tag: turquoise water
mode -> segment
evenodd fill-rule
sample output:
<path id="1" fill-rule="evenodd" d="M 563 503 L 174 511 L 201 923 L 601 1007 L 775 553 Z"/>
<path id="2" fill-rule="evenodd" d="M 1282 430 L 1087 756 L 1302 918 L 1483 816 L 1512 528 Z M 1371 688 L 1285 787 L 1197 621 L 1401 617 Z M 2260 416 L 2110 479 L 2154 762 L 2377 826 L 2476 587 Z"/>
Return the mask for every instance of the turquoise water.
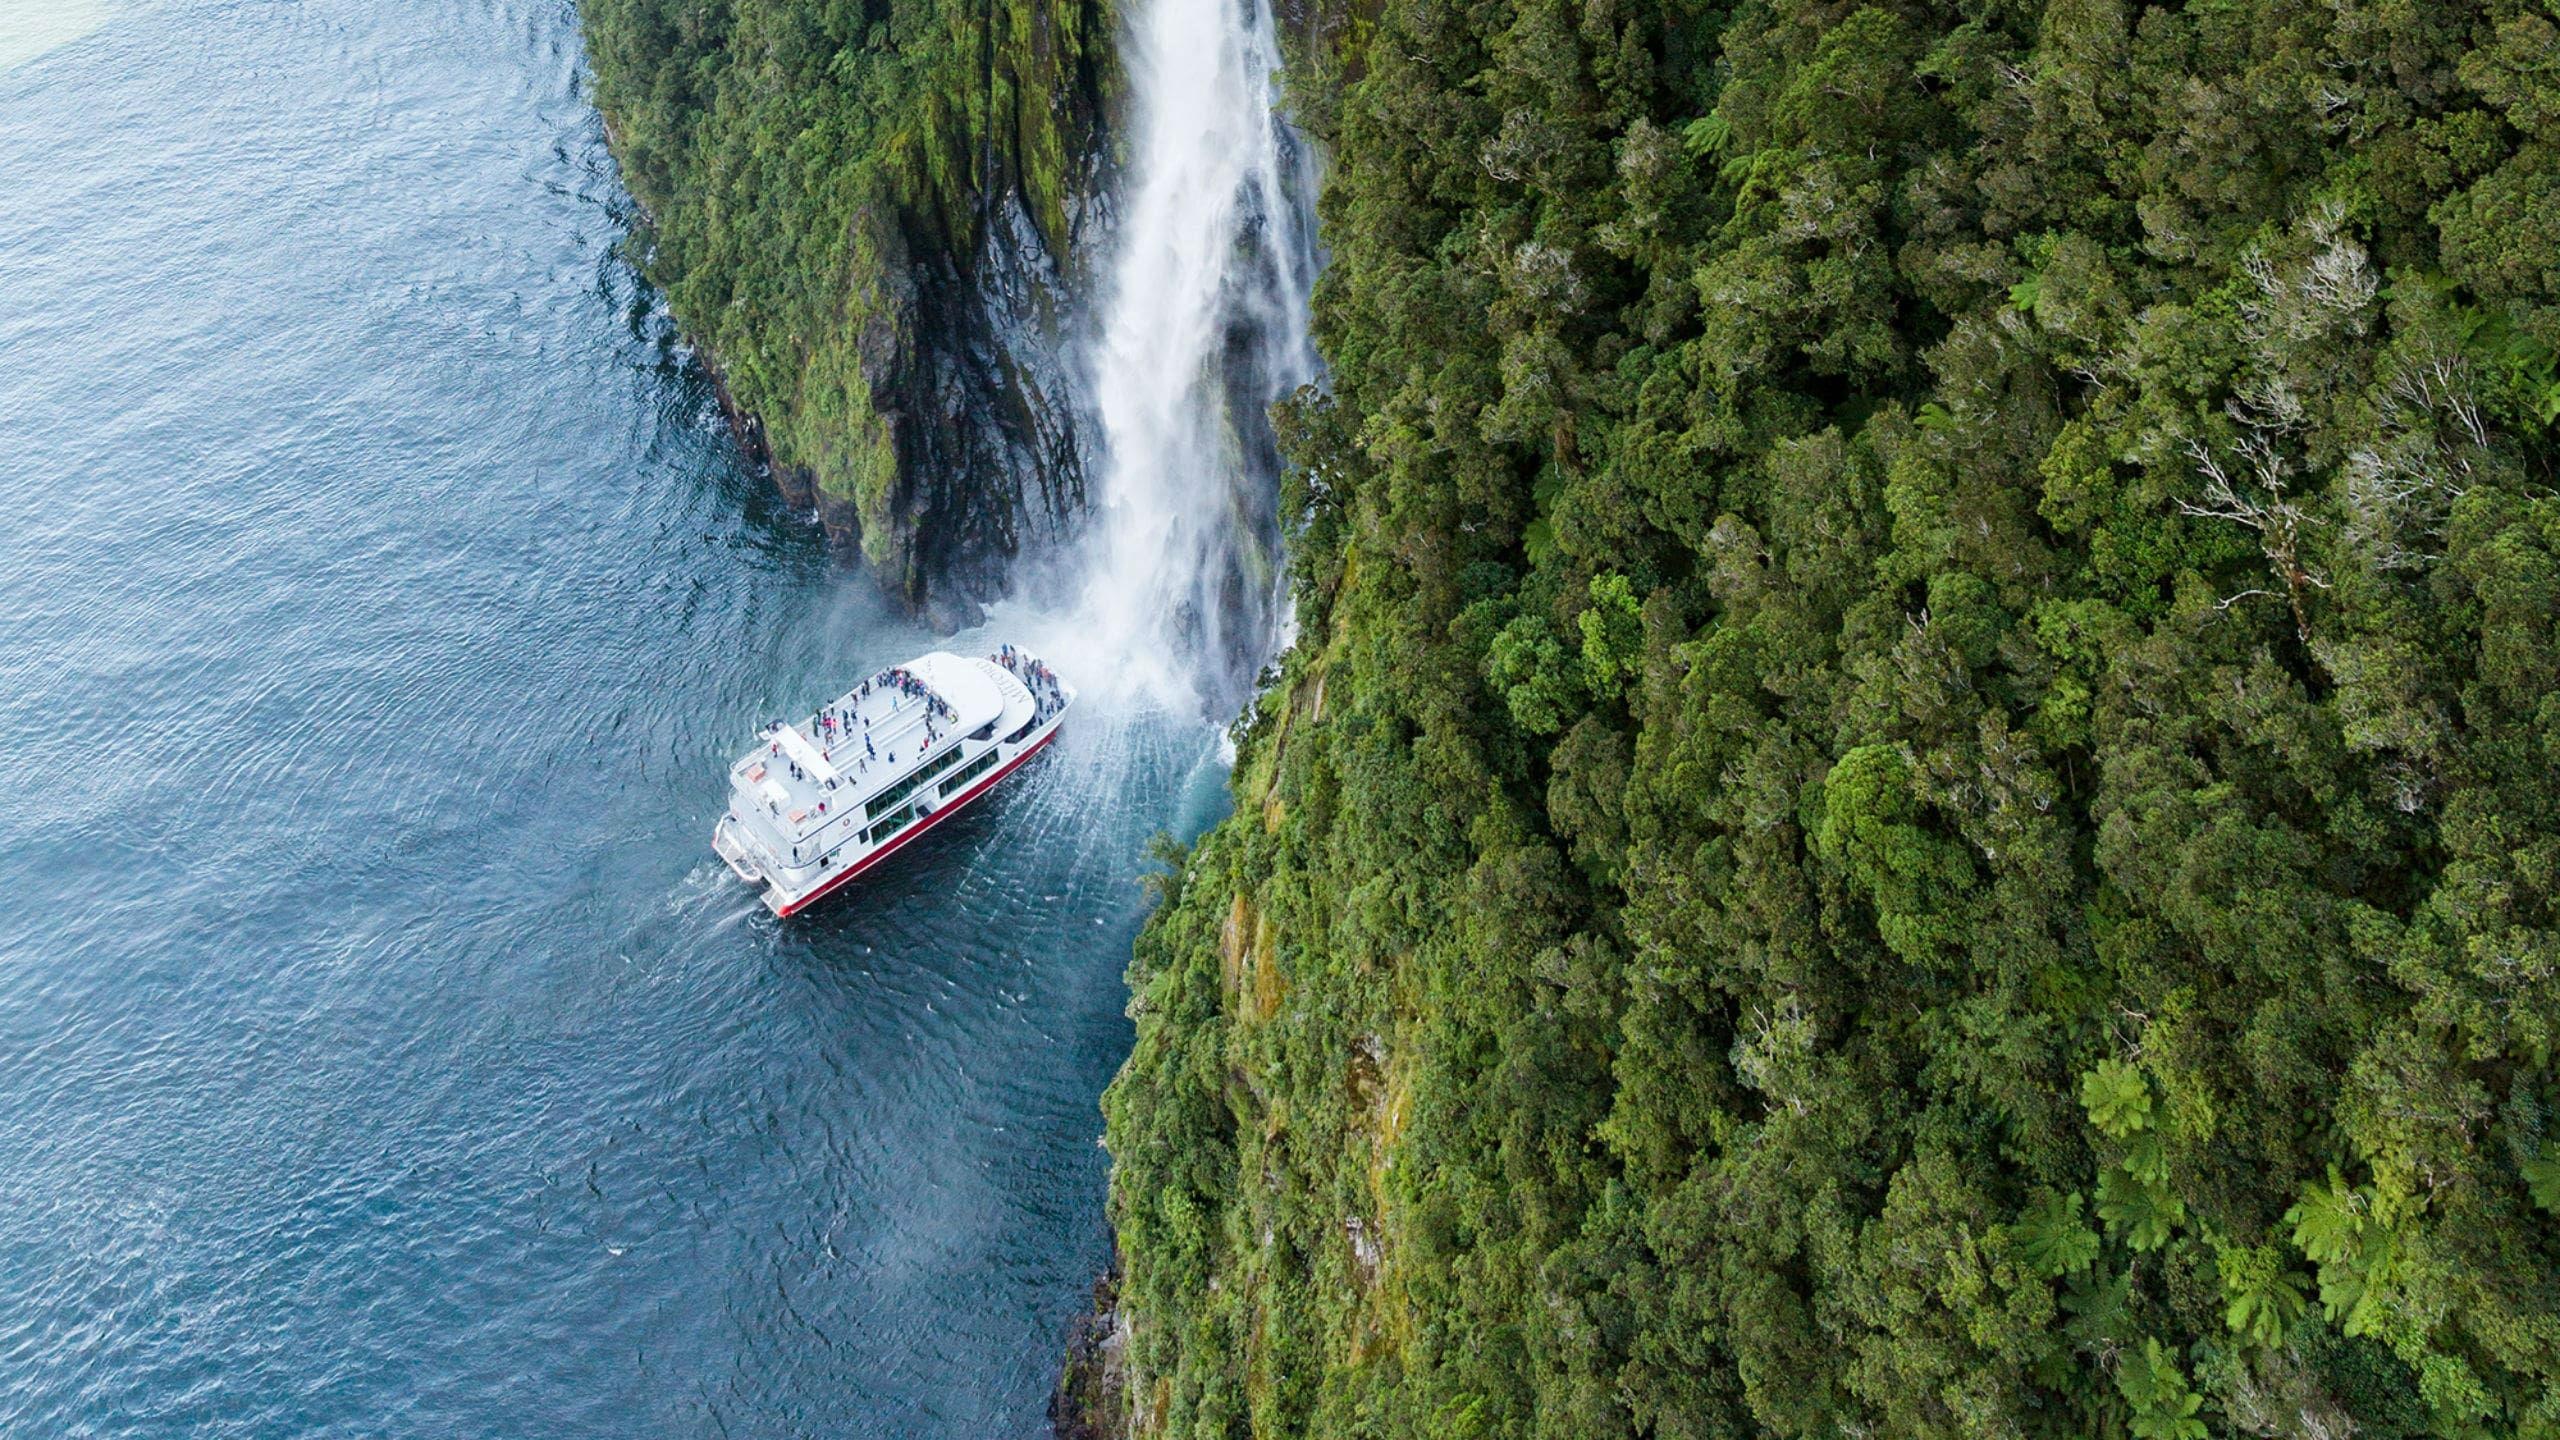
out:
<path id="1" fill-rule="evenodd" d="M 725 765 L 764 716 L 798 710 L 927 643 L 740 466 L 668 322 L 613 250 L 628 213 L 582 89 L 574 11 L 565 4 L 175 3 L 129 5 L 0 74 L 0 1436 L 999 1436 L 1037 1434 L 1065 1327 L 1106 1256 L 1096 1098 L 1128 1041 L 1119 974 L 1140 916 L 1143 838 L 1204 823 L 1219 793 L 1213 737 L 1092 685 L 1053 753 L 841 901 L 779 926 L 707 853 Z M 998 613 L 1028 639 L 1055 622 Z"/>

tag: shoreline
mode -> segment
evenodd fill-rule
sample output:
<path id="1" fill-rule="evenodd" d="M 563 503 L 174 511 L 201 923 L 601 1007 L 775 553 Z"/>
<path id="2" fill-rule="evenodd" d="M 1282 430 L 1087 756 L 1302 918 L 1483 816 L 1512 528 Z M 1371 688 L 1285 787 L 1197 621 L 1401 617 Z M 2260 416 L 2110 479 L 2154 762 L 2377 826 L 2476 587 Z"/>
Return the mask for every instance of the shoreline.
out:
<path id="1" fill-rule="evenodd" d="M 1127 1357 L 1130 1330 L 1127 1316 L 1119 1307 L 1120 1264 L 1116 1246 L 1109 1266 L 1094 1282 L 1089 1308 L 1078 1315 L 1069 1327 L 1060 1374 L 1046 1410 L 1055 1440 L 1116 1440 L 1130 1434 Z"/>

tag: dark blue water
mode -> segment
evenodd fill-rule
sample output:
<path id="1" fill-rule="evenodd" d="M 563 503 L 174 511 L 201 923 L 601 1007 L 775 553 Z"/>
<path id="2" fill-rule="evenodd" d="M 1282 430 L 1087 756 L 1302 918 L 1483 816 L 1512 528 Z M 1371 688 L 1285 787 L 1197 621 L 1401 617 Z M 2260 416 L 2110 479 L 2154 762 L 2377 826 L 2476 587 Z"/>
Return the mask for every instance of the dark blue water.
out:
<path id="1" fill-rule="evenodd" d="M 1038 1433 L 1063 1331 L 1105 1255 L 1096 1097 L 1128 1041 L 1121 984 L 1146 834 L 1197 827 L 1218 788 L 1205 734 L 1096 695 L 1048 758 L 845 901 L 779 926 L 708 855 L 725 763 L 763 716 L 801 708 L 926 643 L 740 467 L 663 316 L 614 251 L 628 211 L 582 90 L 575 12 L 565 3 L 178 0 L 111 10 L 100 27 L 0 73 L 0 1436 L 1006 1436 Z"/>

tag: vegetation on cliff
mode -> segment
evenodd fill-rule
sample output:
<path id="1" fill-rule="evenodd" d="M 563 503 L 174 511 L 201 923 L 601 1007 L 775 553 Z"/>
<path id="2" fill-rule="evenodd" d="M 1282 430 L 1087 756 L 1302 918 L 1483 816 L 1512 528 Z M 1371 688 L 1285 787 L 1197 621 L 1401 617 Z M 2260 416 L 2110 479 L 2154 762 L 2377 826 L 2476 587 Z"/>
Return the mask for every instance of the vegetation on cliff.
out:
<path id="1" fill-rule="evenodd" d="M 714 358 L 734 403 L 759 421 L 776 465 L 809 474 L 819 494 L 858 521 L 867 555 L 913 594 L 923 579 L 901 548 L 918 538 L 900 508 L 918 444 L 892 423 L 897 411 L 927 408 L 926 382 L 912 360 L 926 308 L 918 282 L 967 281 L 999 201 L 1017 197 L 1050 256 L 1065 254 L 1073 189 L 1098 135 L 1114 39 L 1103 0 L 999 0 L 584 0 L 584 22 L 597 90 L 626 183 L 648 210 L 634 249 L 684 327 Z"/>
<path id="2" fill-rule="evenodd" d="M 1137 1048 L 1107 1100 L 1134 1408 L 1145 1433 L 1175 1436 L 2444 1436 L 2560 1434 L 2560 494 L 2560 24 L 2533 0 L 1849 3 L 1808 0 L 1389 0 L 1296 17 L 1325 46 L 1329 269 L 1317 300 L 1332 393 L 1288 411 L 1300 641 L 1240 733 L 1235 815 L 1175 862 L 1131 968 Z"/>

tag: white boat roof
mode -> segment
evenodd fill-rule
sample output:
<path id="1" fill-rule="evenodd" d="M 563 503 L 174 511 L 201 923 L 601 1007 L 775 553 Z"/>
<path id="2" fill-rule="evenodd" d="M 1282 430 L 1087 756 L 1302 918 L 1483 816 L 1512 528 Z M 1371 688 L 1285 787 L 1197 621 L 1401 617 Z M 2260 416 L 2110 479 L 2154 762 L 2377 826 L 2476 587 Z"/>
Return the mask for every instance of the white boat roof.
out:
<path id="1" fill-rule="evenodd" d="M 999 717 L 1005 709 L 1004 698 L 991 672 L 1003 673 L 986 662 L 938 650 L 908 661 L 904 668 L 942 699 L 956 713 L 955 729 L 961 733 L 971 732 Z"/>

